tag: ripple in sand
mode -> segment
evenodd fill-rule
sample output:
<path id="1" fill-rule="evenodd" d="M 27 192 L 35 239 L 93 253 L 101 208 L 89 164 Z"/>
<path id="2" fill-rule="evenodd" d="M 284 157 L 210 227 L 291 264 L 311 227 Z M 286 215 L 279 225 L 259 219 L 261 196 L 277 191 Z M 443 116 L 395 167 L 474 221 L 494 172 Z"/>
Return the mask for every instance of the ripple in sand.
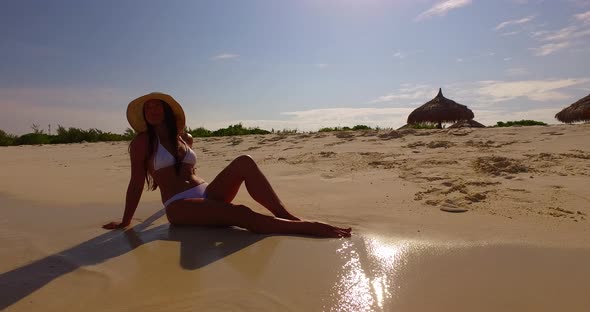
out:
<path id="1" fill-rule="evenodd" d="M 479 157 L 473 161 L 473 166 L 476 171 L 483 173 L 491 174 L 496 176 L 506 174 L 512 173 L 512 174 L 516 173 L 529 172 L 530 168 L 524 165 L 518 160 L 500 156 L 485 156 L 483 157 Z"/>
<path id="2" fill-rule="evenodd" d="M 348 132 L 337 132 L 334 134 L 337 138 L 346 139 L 353 138 L 355 137 L 354 133 Z"/>
<path id="3" fill-rule="evenodd" d="M 393 130 L 387 133 L 381 134 L 380 134 L 377 136 L 383 140 L 389 140 L 395 138 L 399 138 L 403 136 L 399 131 Z"/>
<path id="4" fill-rule="evenodd" d="M 417 141 L 417 142 L 406 144 L 408 145 L 401 146 L 407 148 L 412 148 L 421 147 L 426 145 L 425 143 L 421 141 Z"/>

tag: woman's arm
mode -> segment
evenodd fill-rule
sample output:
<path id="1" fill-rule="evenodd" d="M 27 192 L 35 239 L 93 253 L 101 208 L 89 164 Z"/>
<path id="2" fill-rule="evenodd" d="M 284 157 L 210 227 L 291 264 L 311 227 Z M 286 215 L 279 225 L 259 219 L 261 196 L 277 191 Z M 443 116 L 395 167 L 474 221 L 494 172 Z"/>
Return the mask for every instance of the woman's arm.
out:
<path id="1" fill-rule="evenodd" d="M 121 222 L 112 222 L 103 226 L 103 228 L 110 229 L 127 227 L 130 224 L 142 194 L 145 181 L 146 168 L 145 167 L 145 157 L 147 153 L 148 138 L 146 134 L 142 133 L 137 136 L 131 143 L 130 147 L 131 169 L 131 177 L 127 188 L 124 214 Z"/>

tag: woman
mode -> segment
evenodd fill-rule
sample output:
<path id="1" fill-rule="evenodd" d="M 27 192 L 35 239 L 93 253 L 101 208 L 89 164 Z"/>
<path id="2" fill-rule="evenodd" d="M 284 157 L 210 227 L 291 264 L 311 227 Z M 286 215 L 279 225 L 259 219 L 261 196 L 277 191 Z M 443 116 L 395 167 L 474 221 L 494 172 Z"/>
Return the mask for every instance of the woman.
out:
<path id="1" fill-rule="evenodd" d="M 145 181 L 149 189 L 154 190 L 159 187 L 168 220 L 172 224 L 210 226 L 238 226 L 256 233 L 273 234 L 299 234 L 323 237 L 351 237 L 351 228 L 342 228 L 319 222 L 303 221 L 288 212 L 253 159 L 248 155 L 239 156 L 220 172 L 214 180 L 209 184 L 195 174 L 195 166 L 197 157 L 192 148 L 193 140 L 190 134 L 184 133 L 185 121 L 184 113 L 180 104 L 169 95 L 161 93 L 151 93 L 132 100 L 127 109 L 127 117 L 130 124 L 138 134 L 130 143 L 131 176 L 126 195 L 125 211 L 121 222 L 112 222 L 103 226 L 106 229 L 124 228 L 130 224 L 140 199 Z M 270 211 L 274 217 L 258 213 L 243 205 L 231 204 L 243 181 L 251 197 Z"/>

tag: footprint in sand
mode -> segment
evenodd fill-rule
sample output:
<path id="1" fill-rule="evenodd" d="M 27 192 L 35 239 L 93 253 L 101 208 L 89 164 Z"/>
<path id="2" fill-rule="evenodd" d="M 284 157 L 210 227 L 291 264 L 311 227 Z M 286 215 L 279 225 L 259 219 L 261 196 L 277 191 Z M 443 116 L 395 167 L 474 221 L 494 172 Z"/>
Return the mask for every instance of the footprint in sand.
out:
<path id="1" fill-rule="evenodd" d="M 562 133 L 553 131 L 551 132 L 544 132 L 540 134 L 553 135 L 562 135 L 565 133 Z"/>
<path id="2" fill-rule="evenodd" d="M 441 207 L 440 210 L 446 212 L 455 213 L 459 213 L 466 212 L 469 210 L 464 208 L 448 207 Z"/>
<path id="3" fill-rule="evenodd" d="M 462 130 L 458 130 L 450 131 L 448 133 L 449 135 L 460 136 L 465 136 L 470 134 L 474 131 L 470 130 L 467 130 L 463 129 Z"/>
<path id="4" fill-rule="evenodd" d="M 328 158 L 332 157 L 336 155 L 336 153 L 331 151 L 321 151 L 319 154 L 321 157 Z"/>
<path id="5" fill-rule="evenodd" d="M 472 165 L 475 170 L 482 173 L 485 173 L 497 176 L 502 175 L 507 175 L 511 173 L 513 174 L 532 171 L 526 166 L 522 164 L 518 160 L 505 157 L 497 156 L 485 156 L 483 157 L 479 157 L 473 161 Z"/>
<path id="6" fill-rule="evenodd" d="M 455 213 L 460 213 L 467 212 L 468 210 L 468 209 L 460 207 L 457 207 L 449 203 L 443 203 L 439 209 L 444 212 Z"/>

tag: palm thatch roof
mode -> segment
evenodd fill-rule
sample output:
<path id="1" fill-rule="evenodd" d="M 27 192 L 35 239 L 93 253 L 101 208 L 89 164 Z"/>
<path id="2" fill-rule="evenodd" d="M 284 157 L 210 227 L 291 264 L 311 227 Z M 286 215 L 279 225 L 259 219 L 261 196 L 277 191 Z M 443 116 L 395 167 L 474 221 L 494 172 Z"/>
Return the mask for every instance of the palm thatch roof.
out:
<path id="1" fill-rule="evenodd" d="M 408 124 L 423 123 L 439 123 L 456 122 L 462 120 L 470 120 L 474 118 L 473 112 L 464 105 L 456 103 L 455 101 L 446 98 L 442 95 L 442 91 L 440 88 L 437 96 L 428 102 L 414 110 L 408 117 L 407 122 Z"/>
<path id="2" fill-rule="evenodd" d="M 470 120 L 465 120 L 459 121 L 452 125 L 447 128 L 485 128 L 485 125 L 482 124 L 472 119 Z"/>
<path id="3" fill-rule="evenodd" d="M 576 102 L 565 108 L 555 115 L 555 118 L 562 122 L 567 123 L 571 123 L 579 121 L 590 121 L 590 93 L 589 95 L 581 99 Z"/>

